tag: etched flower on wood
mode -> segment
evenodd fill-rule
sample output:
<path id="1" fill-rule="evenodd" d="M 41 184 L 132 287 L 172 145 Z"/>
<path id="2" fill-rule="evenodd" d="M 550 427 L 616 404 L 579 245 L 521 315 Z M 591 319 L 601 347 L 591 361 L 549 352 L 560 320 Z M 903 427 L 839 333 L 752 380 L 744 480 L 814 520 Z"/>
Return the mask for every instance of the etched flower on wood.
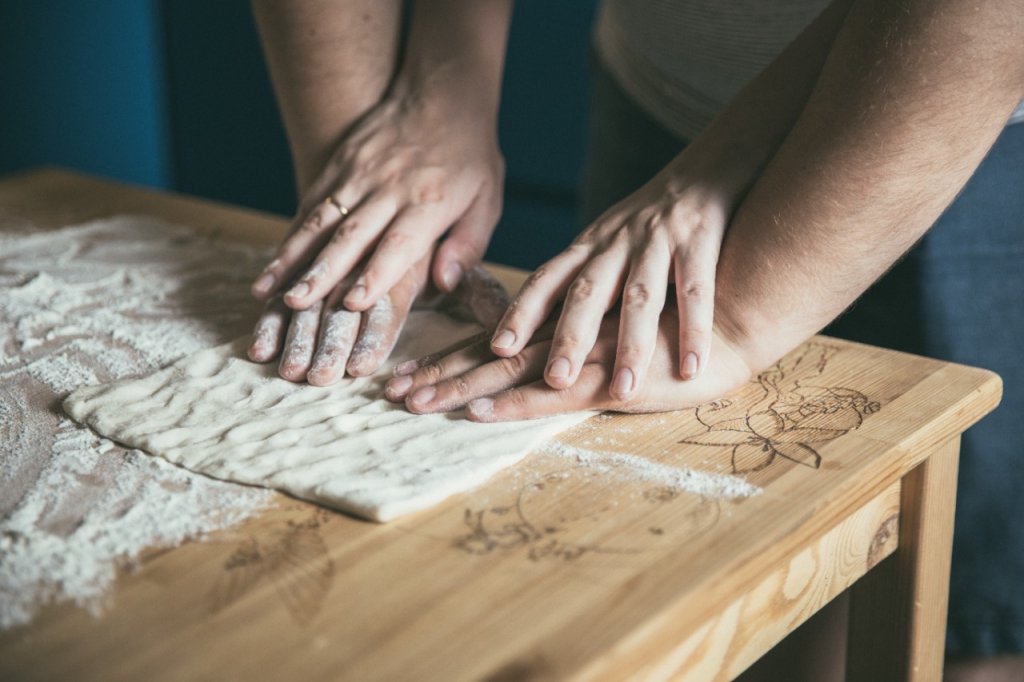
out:
<path id="1" fill-rule="evenodd" d="M 751 473 L 765 469 L 780 457 L 814 469 L 820 468 L 822 459 L 817 448 L 860 427 L 865 416 L 880 410 L 880 405 L 860 392 L 849 388 L 811 385 L 806 382 L 821 375 L 838 348 L 826 344 L 809 343 L 800 351 L 785 358 L 765 372 L 735 397 L 715 401 L 696 408 L 695 417 L 706 429 L 685 436 L 679 443 L 731 448 L 732 473 Z"/>

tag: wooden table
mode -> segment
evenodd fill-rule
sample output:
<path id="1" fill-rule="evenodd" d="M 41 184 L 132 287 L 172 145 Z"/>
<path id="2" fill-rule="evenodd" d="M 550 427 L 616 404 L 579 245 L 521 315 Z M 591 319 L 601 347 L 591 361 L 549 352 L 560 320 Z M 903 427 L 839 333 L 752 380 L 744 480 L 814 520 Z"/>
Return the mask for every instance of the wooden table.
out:
<path id="1" fill-rule="evenodd" d="M 113 607 L 98 620 L 68 604 L 49 608 L 30 626 L 0 634 L 0 679 L 107 680 L 384 680 L 727 679 L 733 677 L 851 584 L 850 680 L 939 680 L 941 672 L 959 434 L 999 403 L 1001 380 L 990 372 L 819 336 L 798 349 L 759 379 L 728 399 L 677 413 L 595 419 L 561 441 L 594 450 L 628 452 L 671 465 L 720 473 L 739 472 L 765 492 L 739 501 L 708 498 L 594 469 L 564 458 L 539 453 L 480 488 L 388 526 L 365 522 L 284 497 L 260 517 L 218 537 L 148 554 L 140 569 L 119 578 Z M 253 244 L 275 242 L 284 222 L 278 218 L 184 197 L 155 193 L 58 171 L 40 171 L 0 181 L 0 208 L 50 227 L 118 213 L 146 213 Z M 240 583 L 233 572 L 242 564 L 254 578 Z M 508 283 L 518 283 L 521 273 L 497 268 Z"/>

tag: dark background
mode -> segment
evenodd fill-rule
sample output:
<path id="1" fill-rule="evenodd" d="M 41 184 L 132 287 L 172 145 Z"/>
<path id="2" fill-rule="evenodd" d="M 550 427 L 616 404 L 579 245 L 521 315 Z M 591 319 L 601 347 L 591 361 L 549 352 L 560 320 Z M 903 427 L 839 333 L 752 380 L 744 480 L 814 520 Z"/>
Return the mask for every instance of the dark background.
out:
<path id="1" fill-rule="evenodd" d="M 164 188 L 287 215 L 292 213 L 296 204 L 289 156 L 247 0 L 36 0 L 0 4 L 0 175 L 40 165 L 57 165 L 137 184 Z M 504 83 L 500 136 L 507 163 L 506 208 L 487 258 L 531 269 L 561 249 L 578 230 L 575 199 L 585 140 L 589 35 L 596 0 L 561 0 L 557 2 L 518 2 L 514 14 Z"/>

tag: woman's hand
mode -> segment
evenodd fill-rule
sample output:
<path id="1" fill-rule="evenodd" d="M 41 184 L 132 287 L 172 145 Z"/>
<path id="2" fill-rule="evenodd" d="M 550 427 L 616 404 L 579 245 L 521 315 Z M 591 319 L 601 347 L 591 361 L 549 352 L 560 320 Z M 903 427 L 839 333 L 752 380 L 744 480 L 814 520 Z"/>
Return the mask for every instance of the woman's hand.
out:
<path id="1" fill-rule="evenodd" d="M 411 277 L 417 263 L 432 249 L 436 240 L 448 231 L 435 252 L 433 280 L 444 291 L 453 291 L 465 271 L 480 261 L 500 213 L 504 165 L 497 143 L 494 116 L 486 107 L 450 95 L 442 83 L 426 83 L 422 89 L 397 84 L 393 91 L 363 117 L 346 136 L 305 196 L 292 229 L 274 258 L 252 285 L 253 295 L 265 301 L 293 280 L 282 301 L 292 310 L 307 310 L 330 294 L 330 306 L 359 312 L 372 310 L 393 288 Z M 443 82 L 447 74 L 441 69 L 434 80 Z"/>
<path id="2" fill-rule="evenodd" d="M 427 285 L 428 256 L 420 259 L 398 283 L 365 312 L 352 312 L 342 305 L 341 300 L 347 290 L 347 282 L 340 282 L 324 301 L 319 301 L 304 310 L 292 312 L 278 297 L 270 302 L 255 327 L 248 355 L 255 362 L 268 362 L 280 355 L 279 376 L 292 381 L 308 381 L 311 385 L 325 386 L 335 383 L 347 374 L 354 377 L 373 374 L 390 355 L 414 302 L 425 297 L 419 294 L 432 288 Z M 508 304 L 507 292 L 491 275 L 478 266 L 469 269 L 451 297 L 455 302 L 463 304 L 482 325 L 491 330 Z"/>
<path id="3" fill-rule="evenodd" d="M 674 282 L 676 295 L 678 354 L 675 365 L 663 368 L 675 378 L 692 379 L 701 374 L 713 351 L 713 313 L 716 265 L 726 226 L 733 205 L 732 194 L 710 180 L 715 174 L 702 172 L 687 150 L 642 188 L 609 210 L 585 230 L 568 249 L 538 269 L 527 281 L 497 329 L 490 346 L 498 356 L 513 357 L 520 354 L 559 303 L 564 302 L 544 365 L 543 378 L 551 388 L 567 389 L 577 382 L 596 342 L 605 314 L 621 299 L 621 309 L 615 342 L 614 361 L 606 372 L 613 401 L 629 402 L 644 394 L 644 384 L 658 340 L 661 315 L 670 281 Z"/>
<path id="4" fill-rule="evenodd" d="M 565 412 L 593 409 L 627 412 L 649 412 L 682 409 L 715 399 L 748 382 L 754 373 L 736 346 L 717 330 L 710 331 L 711 354 L 708 364 L 695 380 L 682 380 L 677 371 L 679 319 L 670 305 L 657 323 L 647 380 L 626 399 L 613 398 L 605 389 L 617 363 L 616 348 L 621 320 L 614 313 L 605 318 L 594 345 L 582 362 L 575 383 L 565 388 L 553 388 L 544 381 L 545 364 L 553 344 L 553 325 L 543 326 L 527 346 L 515 356 L 495 359 L 486 340 L 479 340 L 439 358 L 432 357 L 401 366 L 385 388 L 385 396 L 392 401 L 404 401 L 410 411 L 418 413 L 448 411 L 466 407 L 468 418 L 475 421 L 500 421 L 535 418 Z"/>

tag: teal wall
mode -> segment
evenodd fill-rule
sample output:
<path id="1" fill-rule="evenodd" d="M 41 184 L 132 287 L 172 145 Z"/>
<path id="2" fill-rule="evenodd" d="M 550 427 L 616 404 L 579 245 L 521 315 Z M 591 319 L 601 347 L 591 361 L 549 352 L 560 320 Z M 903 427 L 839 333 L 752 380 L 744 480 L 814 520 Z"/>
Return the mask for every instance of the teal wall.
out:
<path id="1" fill-rule="evenodd" d="M 294 211 L 295 199 L 287 150 L 246 0 L 38 0 L 0 4 L 0 174 L 43 164 L 55 164 L 134 183 L 165 188 L 284 214 Z M 586 112 L 589 30 L 595 0 L 565 0 L 555 3 L 520 0 L 515 9 L 503 94 L 500 135 L 507 162 L 506 213 L 487 257 L 502 262 L 532 268 L 564 246 L 576 231 L 575 194 L 581 164 Z"/>

